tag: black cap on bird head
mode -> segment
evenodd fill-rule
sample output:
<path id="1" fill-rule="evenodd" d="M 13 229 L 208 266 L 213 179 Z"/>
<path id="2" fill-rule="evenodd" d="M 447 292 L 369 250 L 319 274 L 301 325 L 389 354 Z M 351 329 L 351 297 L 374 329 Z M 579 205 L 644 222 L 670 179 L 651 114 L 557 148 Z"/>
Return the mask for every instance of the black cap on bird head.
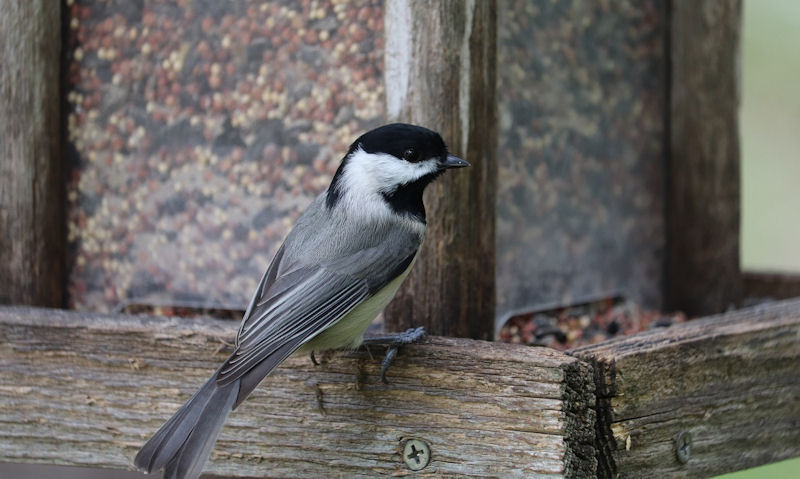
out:
<path id="1" fill-rule="evenodd" d="M 332 180 L 326 201 L 328 208 L 334 207 L 343 191 L 342 178 L 345 170 L 356 155 L 362 152 L 368 154 L 374 163 L 381 162 L 382 168 L 395 173 L 396 183 L 385 187 L 381 192 L 394 208 L 398 203 L 396 197 L 411 196 L 413 215 L 424 217 L 424 210 L 420 211 L 422 189 L 447 169 L 470 166 L 468 162 L 450 154 L 444 141 L 438 133 L 425 127 L 402 123 L 392 123 L 366 132 L 353 142 Z M 386 154 L 401 163 L 385 163 Z M 401 203 L 403 212 L 408 209 L 406 200 Z M 358 161 L 368 161 L 359 156 Z"/>

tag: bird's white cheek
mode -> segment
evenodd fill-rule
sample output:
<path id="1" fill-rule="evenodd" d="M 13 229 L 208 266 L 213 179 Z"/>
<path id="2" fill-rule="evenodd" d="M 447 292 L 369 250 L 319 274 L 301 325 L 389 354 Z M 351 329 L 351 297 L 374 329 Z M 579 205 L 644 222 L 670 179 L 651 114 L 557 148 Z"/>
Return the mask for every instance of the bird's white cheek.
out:
<path id="1" fill-rule="evenodd" d="M 437 163 L 435 159 L 427 160 L 416 163 L 410 163 L 399 159 L 387 154 L 374 154 L 365 152 L 362 150 L 358 150 L 351 155 L 344 179 L 350 188 L 363 191 L 368 189 L 377 192 L 394 189 L 399 185 L 413 182 L 424 176 L 436 171 Z"/>
<path id="2" fill-rule="evenodd" d="M 386 166 L 375 173 L 380 177 L 379 181 L 384 188 L 393 188 L 399 185 L 411 183 L 435 171 L 437 167 L 435 160 L 428 160 L 417 163 L 410 163 L 395 159 L 391 163 L 387 162 Z"/>

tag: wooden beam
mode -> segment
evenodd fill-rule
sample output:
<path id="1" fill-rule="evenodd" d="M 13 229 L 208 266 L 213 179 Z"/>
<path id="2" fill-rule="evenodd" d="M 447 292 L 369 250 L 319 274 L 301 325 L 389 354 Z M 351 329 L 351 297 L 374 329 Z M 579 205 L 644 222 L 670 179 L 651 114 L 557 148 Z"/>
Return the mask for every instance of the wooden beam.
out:
<path id="1" fill-rule="evenodd" d="M 761 272 L 749 271 L 742 274 L 743 287 L 742 296 L 743 300 L 768 298 L 773 299 L 785 299 L 789 298 L 800 297 L 800 273 Z"/>
<path id="2" fill-rule="evenodd" d="M 426 191 L 425 200 L 428 216 L 428 229 L 421 255 L 408 279 L 386 311 L 387 330 L 403 330 L 409 327 L 424 325 L 430 334 L 481 339 L 492 339 L 495 310 L 495 217 L 497 116 L 495 95 L 496 73 L 496 2 L 451 0 L 436 2 L 389 0 L 386 4 L 386 39 L 385 72 L 388 114 L 390 118 L 423 125 L 442 133 L 452 152 L 462 156 L 473 165 L 469 168 L 449 173 Z"/>
<path id="3" fill-rule="evenodd" d="M 42 0 L 11 0 L 3 2 L 3 12 L 0 16 L 0 111 L 0 279 L 0 304 L 24 304 L 61 307 L 64 301 L 65 281 L 64 254 L 66 235 L 64 179 L 62 174 L 60 96 L 61 2 Z"/>
<path id="4" fill-rule="evenodd" d="M 692 316 L 712 314 L 724 311 L 738 300 L 740 291 L 739 232 L 740 210 L 740 155 L 738 130 L 741 0 L 703 0 L 697 1 L 677 0 L 672 2 L 670 40 L 671 79 L 670 92 L 671 112 L 668 120 L 669 146 L 667 193 L 667 304 L 669 308 L 682 310 Z"/>
<path id="5" fill-rule="evenodd" d="M 401 447 L 407 438 L 420 438 L 430 446 L 431 462 L 421 473 L 475 477 L 592 477 L 594 469 L 593 430 L 593 382 L 587 364 L 553 350 L 461 339 L 431 337 L 423 344 L 404 347 L 389 374 L 390 385 L 379 382 L 379 362 L 364 352 L 334 353 L 316 368 L 307 357 L 291 358 L 278 368 L 229 419 L 205 471 L 232 477 L 370 477 L 411 473 L 401 458 Z M 133 456 L 146 439 L 186 400 L 228 354 L 237 324 L 218 320 L 88 314 L 56 310 L 0 307 L 0 462 L 23 462 L 130 469 Z"/>
<path id="6" fill-rule="evenodd" d="M 592 363 L 596 378 L 598 475 L 605 478 L 648 477 L 708 477 L 800 455 L 800 300 L 792 300 L 696 320 L 574 350 L 573 355 Z M 686 462 L 680 461 L 675 443 L 678 436 L 692 439 Z"/>

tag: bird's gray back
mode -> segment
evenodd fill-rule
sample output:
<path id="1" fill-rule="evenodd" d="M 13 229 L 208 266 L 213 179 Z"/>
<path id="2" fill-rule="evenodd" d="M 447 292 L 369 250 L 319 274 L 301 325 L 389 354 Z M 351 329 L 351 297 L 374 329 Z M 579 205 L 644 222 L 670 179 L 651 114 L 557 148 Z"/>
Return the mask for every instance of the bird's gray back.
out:
<path id="1" fill-rule="evenodd" d="M 300 217 L 292 231 L 287 237 L 283 246 L 284 251 L 278 271 L 280 275 L 299 266 L 314 265 L 332 266 L 337 265 L 357 277 L 371 274 L 374 270 L 370 266 L 371 262 L 378 268 L 384 263 L 392 262 L 414 254 L 421 244 L 424 237 L 425 225 L 413 219 L 386 215 L 367 214 L 358 210 L 338 208 L 329 209 L 326 205 L 325 198 L 326 193 L 321 193 Z"/>

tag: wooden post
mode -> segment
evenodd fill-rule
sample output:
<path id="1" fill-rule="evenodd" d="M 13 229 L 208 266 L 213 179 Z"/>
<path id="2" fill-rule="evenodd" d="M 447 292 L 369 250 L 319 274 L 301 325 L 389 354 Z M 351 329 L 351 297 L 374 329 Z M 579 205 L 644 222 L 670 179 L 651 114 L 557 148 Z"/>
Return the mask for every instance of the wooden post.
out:
<path id="1" fill-rule="evenodd" d="M 738 300 L 740 288 L 739 235 L 740 205 L 740 172 L 738 128 L 739 86 L 739 50 L 741 23 L 741 0 L 703 0 L 697 1 L 677 0 L 672 2 L 670 41 L 671 75 L 671 112 L 668 123 L 670 132 L 669 141 L 667 204 L 667 304 L 670 308 L 683 310 L 690 315 L 704 315 L 723 311 Z"/>
<path id="2" fill-rule="evenodd" d="M 596 415 L 598 463 L 598 478 L 655 477 L 659 478 L 710 477 L 800 455 L 800 371 L 800 299 L 738 310 L 728 314 L 699 319 L 577 349 L 572 354 L 590 362 L 595 373 L 597 406 Z"/>
<path id="3" fill-rule="evenodd" d="M 0 303 L 60 306 L 64 303 L 64 245 L 65 241 L 64 182 L 61 163 L 60 68 L 61 38 L 61 2 L 44 0 L 9 0 L 3 2 L 3 11 L 0 17 Z"/>
<path id="4" fill-rule="evenodd" d="M 451 172 L 426 190 L 425 202 L 428 216 L 428 230 L 421 255 L 405 284 L 387 309 L 386 330 L 401 330 L 424 324 L 429 334 L 484 339 L 492 338 L 495 309 L 495 272 L 496 112 L 495 88 L 496 78 L 496 1 L 452 0 L 435 2 L 388 0 L 385 13 L 386 41 L 385 74 L 389 119 L 419 124 L 441 132 L 453 153 L 461 155 L 472 164 L 471 168 Z"/>
<path id="5" fill-rule="evenodd" d="M 362 478 L 414 475 L 401 456 L 406 439 L 422 439 L 430 448 L 430 463 L 417 474 L 441 477 L 501 477 L 592 478 L 595 466 L 592 374 L 587 364 L 554 350 L 463 339 L 429 337 L 421 344 L 403 347 L 388 375 L 388 386 L 379 381 L 380 362 L 365 351 L 331 353 L 317 367 L 305 356 L 292 357 L 276 369 L 229 418 L 205 471 L 227 477 Z M 229 353 L 237 328 L 232 321 L 93 314 L 36 308 L 0 307 L 0 462 L 25 462 L 130 469 L 133 456 L 150 435 L 200 386 Z"/>

